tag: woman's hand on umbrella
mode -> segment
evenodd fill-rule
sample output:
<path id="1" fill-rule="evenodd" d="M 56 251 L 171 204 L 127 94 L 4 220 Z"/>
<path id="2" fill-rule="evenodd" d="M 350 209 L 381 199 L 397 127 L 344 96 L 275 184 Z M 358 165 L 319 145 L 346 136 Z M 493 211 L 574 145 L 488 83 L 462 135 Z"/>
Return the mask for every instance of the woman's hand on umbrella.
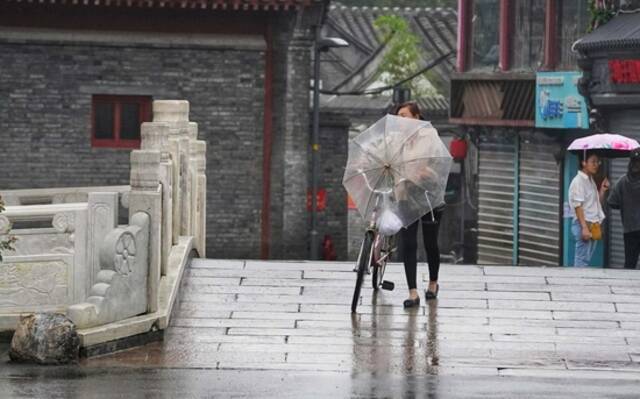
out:
<path id="1" fill-rule="evenodd" d="M 610 189 L 610 183 L 608 179 L 608 178 L 605 177 L 605 178 L 602 182 L 600 189 L 601 193 L 603 193 Z"/>

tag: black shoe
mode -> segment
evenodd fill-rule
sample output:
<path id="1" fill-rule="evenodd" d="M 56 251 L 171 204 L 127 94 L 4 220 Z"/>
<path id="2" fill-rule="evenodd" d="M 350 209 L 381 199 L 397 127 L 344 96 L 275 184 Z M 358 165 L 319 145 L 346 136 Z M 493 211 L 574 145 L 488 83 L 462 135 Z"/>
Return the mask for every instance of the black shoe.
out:
<path id="1" fill-rule="evenodd" d="M 439 290 L 439 286 L 440 285 L 436 284 L 436 289 L 435 293 L 431 291 L 427 290 L 426 289 L 425 296 L 426 300 L 438 299 L 437 298 L 437 297 Z"/>
<path id="2" fill-rule="evenodd" d="M 408 299 L 403 302 L 403 305 L 405 309 L 408 308 L 416 307 L 420 305 L 420 298 L 418 297 L 415 299 Z"/>

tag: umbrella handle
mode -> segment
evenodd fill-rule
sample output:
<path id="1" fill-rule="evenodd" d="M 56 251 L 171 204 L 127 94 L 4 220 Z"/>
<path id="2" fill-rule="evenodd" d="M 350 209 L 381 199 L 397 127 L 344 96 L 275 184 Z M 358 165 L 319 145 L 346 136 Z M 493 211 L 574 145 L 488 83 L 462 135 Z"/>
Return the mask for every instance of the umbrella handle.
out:
<path id="1" fill-rule="evenodd" d="M 431 217 L 433 223 L 435 223 L 435 218 L 433 214 L 433 210 L 432 205 L 428 196 L 428 190 L 425 190 L 425 196 L 427 200 L 430 209 L 430 213 Z"/>

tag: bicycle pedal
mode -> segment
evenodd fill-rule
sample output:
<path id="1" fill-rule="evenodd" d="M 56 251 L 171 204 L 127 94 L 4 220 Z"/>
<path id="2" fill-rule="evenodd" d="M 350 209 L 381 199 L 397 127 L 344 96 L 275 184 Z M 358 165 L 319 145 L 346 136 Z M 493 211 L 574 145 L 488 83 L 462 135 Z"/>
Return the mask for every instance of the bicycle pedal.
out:
<path id="1" fill-rule="evenodd" d="M 390 281 L 384 280 L 381 285 L 381 288 L 385 290 L 391 291 L 394 290 L 395 286 L 395 284 L 394 283 Z"/>

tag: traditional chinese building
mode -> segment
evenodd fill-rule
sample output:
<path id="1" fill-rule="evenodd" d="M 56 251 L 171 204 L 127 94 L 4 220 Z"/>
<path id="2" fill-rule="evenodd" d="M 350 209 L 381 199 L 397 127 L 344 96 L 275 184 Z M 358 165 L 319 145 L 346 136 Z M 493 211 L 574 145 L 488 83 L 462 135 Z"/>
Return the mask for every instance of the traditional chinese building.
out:
<path id="1" fill-rule="evenodd" d="M 572 44 L 586 32 L 589 17 L 586 2 L 547 0 L 460 0 L 458 12 L 458 43 L 457 70 L 451 80 L 450 122 L 459 125 L 468 135 L 478 156 L 469 166 L 469 177 L 473 179 L 471 193 L 476 207 L 477 223 L 477 262 L 486 264 L 547 265 L 568 264 L 572 258 L 570 251 L 572 247 L 564 206 L 566 187 L 575 173 L 576 163 L 563 152 L 573 137 L 587 133 L 586 111 L 577 117 L 585 105 L 577 94 L 578 75 L 553 75 L 551 82 L 561 87 L 565 84 L 575 92 L 574 101 L 561 108 L 557 99 L 543 103 L 547 105 L 543 120 L 550 120 L 570 112 L 576 123 L 553 125 L 536 121 L 536 91 L 541 92 L 545 73 L 571 73 L 578 70 Z"/>

